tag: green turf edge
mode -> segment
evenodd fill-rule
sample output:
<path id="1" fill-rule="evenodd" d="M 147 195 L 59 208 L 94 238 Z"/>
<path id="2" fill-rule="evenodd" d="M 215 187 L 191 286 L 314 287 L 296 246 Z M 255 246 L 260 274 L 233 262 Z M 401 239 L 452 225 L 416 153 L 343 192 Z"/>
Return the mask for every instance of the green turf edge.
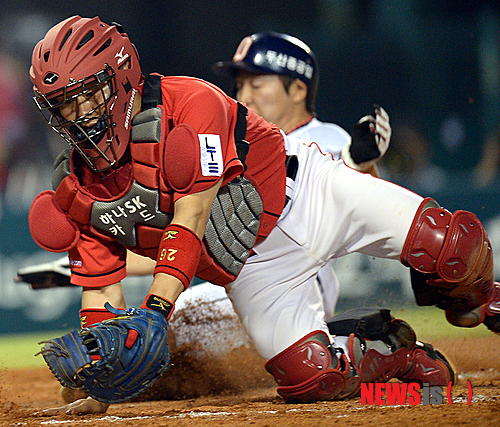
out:
<path id="1" fill-rule="evenodd" d="M 415 331 L 419 340 L 429 342 L 442 339 L 454 339 L 466 337 L 485 337 L 489 336 L 493 338 L 497 336 L 490 331 L 483 324 L 473 328 L 464 328 L 451 325 L 446 319 L 444 311 L 435 307 L 420 307 L 410 306 L 412 307 L 395 308 L 391 308 L 391 314 L 396 318 L 402 319 L 409 323 Z"/>
<path id="2" fill-rule="evenodd" d="M 35 356 L 41 349 L 42 345 L 38 345 L 39 342 L 64 335 L 70 331 L 48 331 L 50 332 L 21 334 L 4 334 L 0 335 L 0 370 L 7 370 L 23 368 L 37 367 L 46 366 L 42 355 Z"/>
<path id="3" fill-rule="evenodd" d="M 389 307 L 393 316 L 404 320 L 411 325 L 416 332 L 419 340 L 427 342 L 443 339 L 455 339 L 465 337 L 478 337 L 487 336 L 496 337 L 483 325 L 473 328 L 461 328 L 450 325 L 446 320 L 443 311 L 434 307 Z M 48 331 L 50 332 L 8 335 L 0 335 L 0 370 L 46 366 L 42 356 L 34 356 L 42 347 L 36 343 L 63 335 L 70 331 Z"/>

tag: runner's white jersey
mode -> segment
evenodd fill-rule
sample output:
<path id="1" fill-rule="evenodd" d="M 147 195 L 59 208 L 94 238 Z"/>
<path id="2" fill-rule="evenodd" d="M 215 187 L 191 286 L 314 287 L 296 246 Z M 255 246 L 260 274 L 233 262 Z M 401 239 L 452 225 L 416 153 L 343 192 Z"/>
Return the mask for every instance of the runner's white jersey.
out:
<path id="1" fill-rule="evenodd" d="M 350 141 L 351 137 L 348 132 L 338 125 L 331 123 L 322 122 L 316 118 L 313 118 L 310 122 L 289 133 L 289 135 L 302 140 L 308 140 L 316 142 L 323 152 L 331 152 L 336 160 L 341 159 L 341 151 L 345 144 L 346 144 Z"/>

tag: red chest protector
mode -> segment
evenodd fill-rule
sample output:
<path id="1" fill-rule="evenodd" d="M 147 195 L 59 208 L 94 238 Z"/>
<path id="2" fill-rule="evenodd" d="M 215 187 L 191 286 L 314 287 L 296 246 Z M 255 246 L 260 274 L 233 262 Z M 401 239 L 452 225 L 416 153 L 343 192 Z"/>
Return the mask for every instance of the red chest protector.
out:
<path id="1" fill-rule="evenodd" d="M 79 184 L 78 179 L 74 174 L 65 175 L 57 187 L 54 199 L 69 219 L 77 223 L 80 228 L 87 230 L 101 239 L 117 241 L 121 245 L 154 259 L 163 229 L 171 222 L 173 208 L 171 192 L 165 191 L 159 191 L 160 187 L 158 169 L 153 166 L 140 165 L 139 173 L 137 173 L 137 163 L 133 160 L 130 182 L 124 191 L 112 199 L 101 199 L 89 192 Z M 54 175 L 54 180 L 57 184 L 57 177 L 62 175 L 65 170 L 69 170 L 70 159 L 68 150 L 61 155 L 56 162 L 57 166 Z M 150 143 L 155 146 L 160 143 Z"/>
<path id="2" fill-rule="evenodd" d="M 81 186 L 76 175 L 72 173 L 71 155 L 69 149 L 62 153 L 55 162 L 53 186 L 57 191 L 41 193 L 33 203 L 30 215 L 30 227 L 34 239 L 42 248 L 57 252 L 66 251 L 78 243 L 79 229 L 89 231 L 99 239 L 113 241 L 140 254 L 156 259 L 158 246 L 164 229 L 171 221 L 173 214 L 173 189 L 160 172 L 160 168 L 163 164 L 164 140 L 161 136 L 168 134 L 164 111 L 158 106 L 144 109 L 144 101 L 155 97 L 147 93 L 143 98 L 143 111 L 134 117 L 131 142 L 132 168 L 128 184 L 121 193 L 112 198 L 101 199 Z M 222 186 L 214 203 L 203 243 L 202 254 L 196 275 L 202 279 L 223 285 L 229 283 L 237 277 L 255 242 L 260 226 L 259 218 L 263 210 L 262 201 L 255 186 L 244 177 Z M 71 226 L 63 225 L 66 232 L 75 234 L 55 243 L 52 229 L 47 233 L 40 219 L 48 205 L 65 216 Z M 244 141 L 246 129 L 244 107 L 239 110 L 235 133 L 240 158 L 243 164 L 249 144 Z M 240 218 L 247 218 L 244 224 Z M 59 227 L 57 235 L 62 234 Z M 239 201 L 236 206 L 234 199 Z"/>

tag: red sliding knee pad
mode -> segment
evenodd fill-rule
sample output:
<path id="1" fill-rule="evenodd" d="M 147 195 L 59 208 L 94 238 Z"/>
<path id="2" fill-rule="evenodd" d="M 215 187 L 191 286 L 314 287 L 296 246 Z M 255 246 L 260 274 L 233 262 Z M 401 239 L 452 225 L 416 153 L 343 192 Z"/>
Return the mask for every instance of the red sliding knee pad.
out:
<path id="1" fill-rule="evenodd" d="M 325 332 L 317 330 L 312 332 L 268 361 L 265 366 L 267 371 L 273 375 L 278 385 L 278 393 L 288 401 L 311 402 L 322 400 L 331 400 L 340 396 L 344 397 L 355 394 L 360 389 L 360 379 L 353 371 L 347 358 L 344 354 L 335 351 L 330 345 L 329 338 Z"/>
<path id="2" fill-rule="evenodd" d="M 428 291 L 441 295 L 443 301 L 438 306 L 446 311 L 447 320 L 453 325 L 472 328 L 485 320 L 486 304 L 492 301 L 494 290 L 493 265 L 493 254 L 487 234 L 482 224 L 475 215 L 467 211 L 457 211 L 452 214 L 438 205 L 434 199 L 424 199 L 417 211 L 407 237 L 401 256 L 401 262 L 418 272 L 425 274 L 425 281 L 429 287 Z"/>

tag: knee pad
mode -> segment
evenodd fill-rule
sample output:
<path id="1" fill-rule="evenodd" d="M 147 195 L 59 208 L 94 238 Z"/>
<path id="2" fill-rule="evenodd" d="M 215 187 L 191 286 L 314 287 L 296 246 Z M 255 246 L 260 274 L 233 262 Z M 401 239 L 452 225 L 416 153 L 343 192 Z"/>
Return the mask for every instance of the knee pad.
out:
<path id="1" fill-rule="evenodd" d="M 457 211 L 452 214 L 448 211 L 439 207 L 433 199 L 424 199 L 417 212 L 408 234 L 401 256 L 402 263 L 422 273 L 430 274 L 435 273 L 447 284 L 459 284 L 463 286 L 467 286 L 476 280 L 479 275 L 490 275 L 493 264 L 491 250 L 486 232 L 483 226 L 473 213 L 465 211 Z"/>
<path id="2" fill-rule="evenodd" d="M 484 310 L 475 310 L 490 301 L 494 292 L 493 267 L 493 254 L 487 234 L 482 224 L 473 213 L 465 211 L 457 211 L 452 214 L 438 205 L 434 200 L 429 198 L 424 200 L 418 209 L 408 234 L 401 256 L 401 262 L 422 275 L 412 274 L 412 283 L 419 305 L 437 305 L 447 311 L 446 315 L 449 322 L 457 326 L 475 327 L 484 320 Z"/>
<path id="3" fill-rule="evenodd" d="M 325 332 L 317 330 L 312 332 L 268 361 L 265 366 L 267 371 L 273 375 L 278 385 L 278 392 L 286 401 L 310 402 L 343 398 L 356 394 L 360 387 L 360 380 L 351 366 L 345 354 L 339 349 L 333 349 Z"/>

